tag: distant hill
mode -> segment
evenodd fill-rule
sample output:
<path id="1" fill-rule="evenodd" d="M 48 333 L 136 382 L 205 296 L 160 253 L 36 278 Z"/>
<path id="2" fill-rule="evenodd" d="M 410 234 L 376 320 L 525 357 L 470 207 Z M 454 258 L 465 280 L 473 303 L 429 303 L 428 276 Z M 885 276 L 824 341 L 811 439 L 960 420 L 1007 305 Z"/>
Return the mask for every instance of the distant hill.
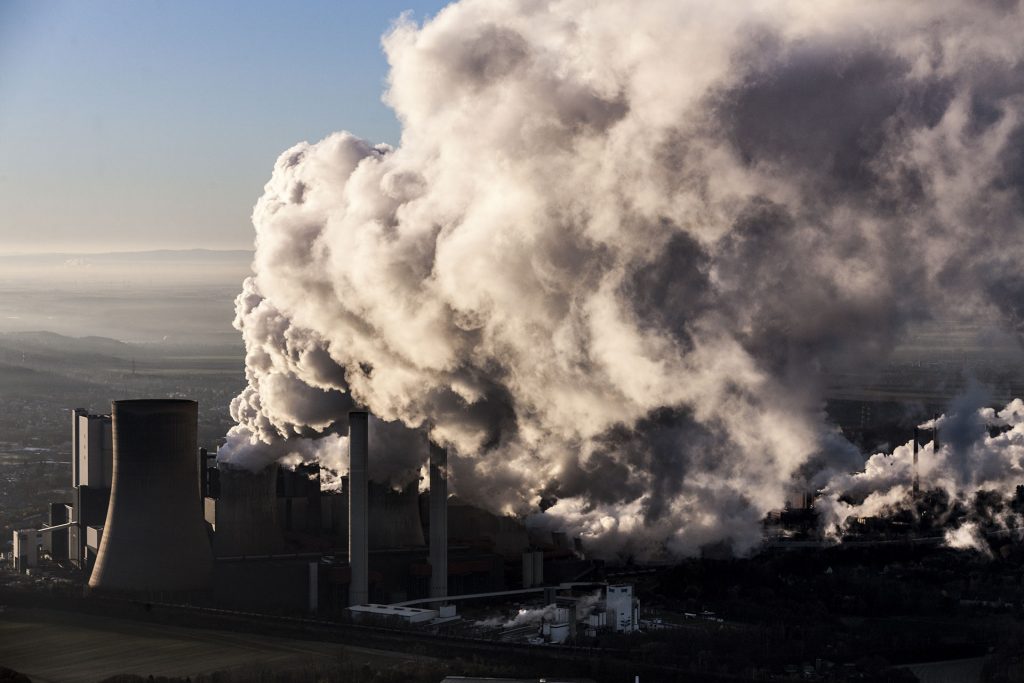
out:
<path id="1" fill-rule="evenodd" d="M 83 354 L 117 358 L 131 357 L 138 354 L 139 345 L 130 344 L 111 338 L 96 336 L 73 337 L 46 331 L 19 331 L 15 332 L 0 333 L 0 347 L 38 354 L 42 351 L 79 355 Z"/>

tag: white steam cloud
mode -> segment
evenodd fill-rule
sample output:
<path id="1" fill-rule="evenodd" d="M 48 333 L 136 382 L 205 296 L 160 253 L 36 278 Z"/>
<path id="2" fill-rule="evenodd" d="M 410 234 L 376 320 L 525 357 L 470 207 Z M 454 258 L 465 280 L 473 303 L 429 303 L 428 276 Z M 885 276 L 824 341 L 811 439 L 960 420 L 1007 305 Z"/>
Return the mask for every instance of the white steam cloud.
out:
<path id="1" fill-rule="evenodd" d="M 359 404 L 379 418 L 374 478 L 415 477 L 426 455 L 422 427 L 450 448 L 451 483 L 458 496 L 497 512 L 554 516 L 606 551 L 689 553 L 722 540 L 741 553 L 759 542 L 762 515 L 780 506 L 796 481 L 826 483 L 835 473 L 861 469 L 864 460 L 825 423 L 819 391 L 822 366 L 837 358 L 881 358 L 909 323 L 933 311 L 1019 323 L 1024 309 L 1024 14 L 1016 2 L 990 0 L 698 2 L 694 1 L 462 0 L 421 26 L 402 19 L 382 41 L 392 68 L 386 98 L 403 124 L 401 144 L 395 149 L 341 133 L 285 151 L 253 212 L 257 235 L 254 272 L 238 299 L 236 324 L 246 339 L 248 387 L 231 405 L 238 426 L 226 456 L 252 467 L 279 456 L 280 443 L 347 432 L 346 411 Z"/>
<path id="2" fill-rule="evenodd" d="M 861 472 L 837 475 L 828 483 L 816 504 L 826 533 L 837 536 L 846 528 L 849 520 L 867 517 L 887 517 L 904 511 L 915 524 L 924 523 L 936 528 L 949 547 L 989 552 L 984 532 L 1013 532 L 1019 541 L 1024 535 L 1024 510 L 1009 505 L 1024 482 L 1024 402 L 1017 398 L 999 412 L 978 405 L 985 395 L 976 388 L 955 401 L 951 413 L 924 425 L 929 428 L 938 424 L 941 446 L 935 451 L 933 441 L 924 444 L 919 454 L 918 473 L 921 493 L 916 500 L 913 495 L 913 441 L 898 447 L 891 452 L 871 455 Z M 921 513 L 939 518 L 924 521 Z"/>

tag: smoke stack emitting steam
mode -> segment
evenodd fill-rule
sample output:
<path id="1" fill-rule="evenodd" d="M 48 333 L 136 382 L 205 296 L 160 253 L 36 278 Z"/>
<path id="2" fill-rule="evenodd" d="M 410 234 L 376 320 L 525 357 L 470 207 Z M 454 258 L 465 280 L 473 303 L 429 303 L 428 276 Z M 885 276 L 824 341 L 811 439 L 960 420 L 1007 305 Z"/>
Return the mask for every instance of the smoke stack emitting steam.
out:
<path id="1" fill-rule="evenodd" d="M 368 578 L 368 552 L 369 548 L 368 531 L 368 415 L 364 412 L 349 412 L 349 431 L 350 460 L 349 465 L 349 491 L 348 495 L 349 513 L 348 554 L 351 571 L 349 603 L 353 605 L 366 604 L 369 600 Z"/>
<path id="2" fill-rule="evenodd" d="M 401 146 L 374 145 L 343 132 L 281 155 L 253 215 L 257 235 L 254 271 L 237 300 L 236 324 L 246 339 L 248 386 L 231 406 L 238 424 L 219 458 L 254 468 L 290 452 L 337 460 L 342 437 L 310 442 L 307 437 L 345 434 L 348 410 L 366 408 L 382 421 L 370 423 L 395 443 L 370 463 L 371 479 L 413 479 L 420 469 L 417 429 L 431 423 L 430 438 L 448 447 L 450 484 L 460 497 L 498 512 L 535 515 L 541 506 L 600 551 L 693 553 L 703 544 L 725 541 L 740 553 L 760 542 L 760 519 L 800 482 L 832 491 L 864 462 L 821 417 L 820 368 L 839 358 L 881 359 L 908 324 L 930 310 L 1013 323 L 1024 315 L 1024 281 L 1019 277 L 1024 219 L 1024 45 L 1024 17 L 1017 3 L 960 1 L 707 3 L 654 1 L 597 3 L 464 0 L 420 27 L 403 18 L 382 41 L 392 68 L 386 98 L 403 125 Z M 921 259 L 901 258 L 912 243 Z M 922 463 L 931 486 L 935 463 Z M 965 487 L 977 478 L 949 479 Z"/>
<path id="3" fill-rule="evenodd" d="M 430 528 L 429 549 L 431 570 L 430 597 L 448 597 L 447 581 L 448 577 L 447 548 L 447 483 L 446 479 L 447 461 L 447 450 L 431 442 L 429 446 L 429 522 Z"/>

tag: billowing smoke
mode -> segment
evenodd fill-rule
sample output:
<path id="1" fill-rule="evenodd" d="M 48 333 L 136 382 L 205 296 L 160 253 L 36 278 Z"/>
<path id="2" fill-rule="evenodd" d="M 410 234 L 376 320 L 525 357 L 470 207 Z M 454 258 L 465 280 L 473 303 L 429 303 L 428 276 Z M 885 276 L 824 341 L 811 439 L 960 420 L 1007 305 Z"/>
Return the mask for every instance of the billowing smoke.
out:
<path id="1" fill-rule="evenodd" d="M 921 489 L 916 498 L 913 492 L 913 441 L 898 447 L 891 453 L 879 453 L 869 457 L 862 472 L 836 475 L 827 485 L 817 503 L 826 533 L 837 536 L 847 528 L 849 520 L 867 517 L 893 517 L 901 513 L 918 528 L 933 529 L 950 547 L 988 552 L 986 533 L 1001 535 L 1011 533 L 1020 541 L 1024 536 L 1024 506 L 1017 487 L 1024 484 L 1024 401 L 1016 399 L 999 412 L 983 406 L 986 395 L 976 386 L 955 401 L 949 414 L 921 426 L 927 430 L 939 428 L 940 446 L 936 451 L 933 431 L 919 454 L 917 473 Z"/>
<path id="2" fill-rule="evenodd" d="M 346 432 L 346 411 L 358 404 L 372 411 L 395 445 L 375 449 L 374 479 L 414 477 L 427 452 L 422 428 L 449 447 L 452 488 L 460 497 L 499 513 L 536 514 L 541 508 L 604 551 L 693 553 L 707 543 L 725 542 L 741 553 L 760 541 L 760 521 L 799 482 L 827 483 L 837 473 L 861 469 L 864 459 L 825 422 L 821 399 L 822 368 L 838 360 L 879 363 L 909 324 L 934 313 L 1020 324 L 1024 313 L 1024 41 L 1024 14 L 1017 2 L 990 0 L 777 0 L 743 3 L 652 0 L 592 3 L 581 0 L 462 0 L 421 26 L 401 19 L 383 41 L 391 69 L 386 99 L 403 125 L 400 146 L 375 145 L 342 132 L 282 153 L 252 217 L 257 231 L 254 272 L 238 299 L 236 324 L 246 338 L 248 387 L 234 402 L 236 461 L 276 459 L 280 442 Z"/>

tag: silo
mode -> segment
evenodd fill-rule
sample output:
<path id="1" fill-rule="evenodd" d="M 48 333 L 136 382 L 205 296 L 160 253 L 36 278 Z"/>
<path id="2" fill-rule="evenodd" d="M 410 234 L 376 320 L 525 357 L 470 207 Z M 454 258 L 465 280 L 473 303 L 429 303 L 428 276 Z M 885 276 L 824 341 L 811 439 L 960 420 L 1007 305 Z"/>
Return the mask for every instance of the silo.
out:
<path id="1" fill-rule="evenodd" d="M 197 446 L 197 403 L 192 400 L 116 400 L 112 405 L 113 455 L 113 479 L 110 500 L 98 555 L 89 583 L 91 589 L 120 592 L 169 593 L 200 591 L 209 588 L 212 570 L 212 554 L 203 519 L 195 458 Z"/>

